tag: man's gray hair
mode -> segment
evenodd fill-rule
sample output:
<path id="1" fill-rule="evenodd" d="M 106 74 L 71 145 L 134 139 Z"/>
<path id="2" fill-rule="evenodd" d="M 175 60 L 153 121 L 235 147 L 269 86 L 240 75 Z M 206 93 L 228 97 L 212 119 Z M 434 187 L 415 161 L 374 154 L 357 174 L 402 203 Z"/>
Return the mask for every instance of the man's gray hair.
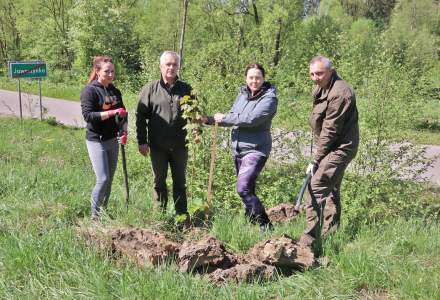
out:
<path id="1" fill-rule="evenodd" d="M 324 56 L 319 55 L 312 58 L 309 64 L 310 66 L 318 62 L 319 62 L 323 63 L 328 70 L 332 69 L 332 63 L 329 58 L 328 58 Z"/>
<path id="2" fill-rule="evenodd" d="M 171 51 L 167 50 L 163 52 L 160 57 L 160 64 L 162 65 L 164 62 L 166 56 L 170 55 L 176 57 L 178 61 L 178 65 L 180 66 L 180 55 L 173 51 Z"/>

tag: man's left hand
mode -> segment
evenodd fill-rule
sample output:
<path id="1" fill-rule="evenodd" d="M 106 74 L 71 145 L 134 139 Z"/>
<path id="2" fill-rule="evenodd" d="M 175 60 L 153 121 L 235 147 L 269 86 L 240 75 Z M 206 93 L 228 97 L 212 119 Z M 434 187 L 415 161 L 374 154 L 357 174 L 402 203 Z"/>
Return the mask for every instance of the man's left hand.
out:
<path id="1" fill-rule="evenodd" d="M 318 162 L 314 160 L 314 161 L 311 162 L 308 166 L 306 172 L 306 174 L 309 174 L 310 173 L 313 177 L 315 173 L 318 168 L 319 164 Z"/>

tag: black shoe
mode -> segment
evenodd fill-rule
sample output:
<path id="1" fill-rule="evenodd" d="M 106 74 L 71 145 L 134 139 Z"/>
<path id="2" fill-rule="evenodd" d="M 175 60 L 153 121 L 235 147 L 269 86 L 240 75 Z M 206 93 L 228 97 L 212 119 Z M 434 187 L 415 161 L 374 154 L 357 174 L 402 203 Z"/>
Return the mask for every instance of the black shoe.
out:
<path id="1" fill-rule="evenodd" d="M 184 214 L 177 215 L 176 223 L 177 227 L 178 230 L 181 231 L 189 229 L 191 226 L 191 219 L 188 213 Z M 182 215 L 182 217 L 186 216 L 187 217 L 183 220 L 179 220 L 179 217 L 180 219 Z"/>
<path id="2" fill-rule="evenodd" d="M 272 232 L 274 229 L 273 224 L 269 222 L 270 223 L 262 224 L 260 226 L 260 232 L 264 233 L 268 232 Z"/>
<path id="3" fill-rule="evenodd" d="M 96 214 L 92 214 L 91 219 L 91 223 L 95 225 L 100 224 L 101 222 L 100 216 Z"/>

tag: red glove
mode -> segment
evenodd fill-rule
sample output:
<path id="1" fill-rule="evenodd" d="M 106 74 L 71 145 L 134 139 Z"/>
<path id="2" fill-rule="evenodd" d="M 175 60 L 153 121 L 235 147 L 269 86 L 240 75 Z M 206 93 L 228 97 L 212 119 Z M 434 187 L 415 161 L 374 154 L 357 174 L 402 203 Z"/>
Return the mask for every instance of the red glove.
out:
<path id="1" fill-rule="evenodd" d="M 119 109 L 109 110 L 108 113 L 108 117 L 114 117 L 118 113 L 121 118 L 125 118 L 126 117 L 128 113 L 127 112 L 124 108 L 117 108 Z"/>
<path id="2" fill-rule="evenodd" d="M 121 135 L 118 136 L 118 140 L 119 144 L 126 145 L 128 137 L 128 132 L 124 131 L 123 131 Z"/>

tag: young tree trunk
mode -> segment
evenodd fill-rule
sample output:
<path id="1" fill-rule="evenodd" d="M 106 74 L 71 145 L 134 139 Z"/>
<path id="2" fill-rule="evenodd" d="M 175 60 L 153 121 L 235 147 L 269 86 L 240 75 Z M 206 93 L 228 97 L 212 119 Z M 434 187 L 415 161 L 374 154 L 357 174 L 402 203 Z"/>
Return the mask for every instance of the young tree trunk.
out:
<path id="1" fill-rule="evenodd" d="M 252 4 L 254 15 L 255 24 L 258 25 L 260 25 L 260 22 L 257 8 L 256 4 L 256 0 L 253 0 L 252 3 Z"/>
<path id="2" fill-rule="evenodd" d="M 273 59 L 273 65 L 276 66 L 277 66 L 280 60 L 281 56 L 281 51 L 280 47 L 281 41 L 282 21 L 280 17 L 277 21 L 278 25 L 278 29 L 275 40 L 275 51 Z"/>
<path id="3" fill-rule="evenodd" d="M 320 0 L 304 0 L 304 15 L 305 17 L 317 14 L 318 10 L 319 10 Z"/>
<path id="4" fill-rule="evenodd" d="M 182 67 L 183 60 L 183 56 L 184 40 L 186 28 L 187 14 L 188 10 L 189 0 L 183 0 L 183 15 L 181 32 L 179 49 L 179 53 L 181 60 L 181 66 L 179 67 Z"/>

